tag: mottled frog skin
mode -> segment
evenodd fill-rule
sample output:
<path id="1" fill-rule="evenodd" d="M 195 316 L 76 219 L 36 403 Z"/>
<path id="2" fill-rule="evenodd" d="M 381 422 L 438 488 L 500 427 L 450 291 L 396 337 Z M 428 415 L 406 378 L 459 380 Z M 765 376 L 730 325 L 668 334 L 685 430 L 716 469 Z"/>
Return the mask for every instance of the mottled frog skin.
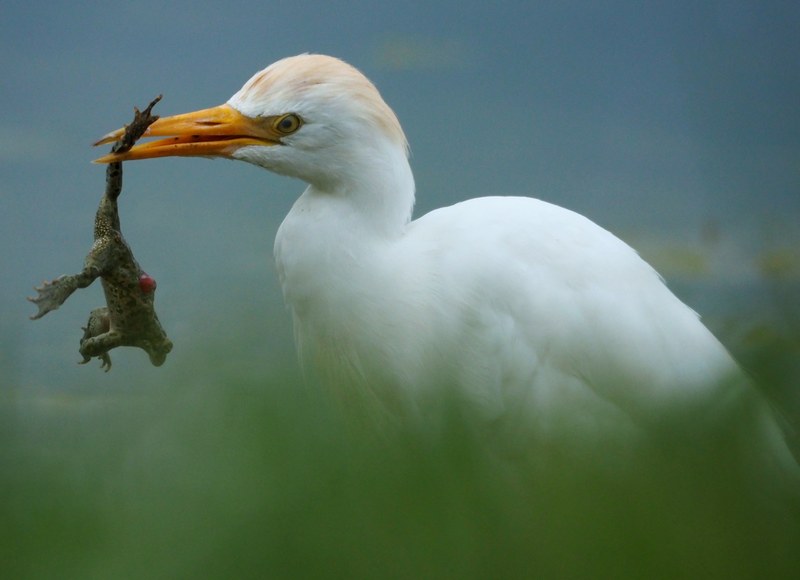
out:
<path id="1" fill-rule="evenodd" d="M 154 308 L 155 281 L 142 270 L 121 233 L 117 200 L 122 190 L 122 162 L 108 164 L 105 196 L 101 199 L 96 215 L 94 229 L 94 243 L 86 258 L 83 270 L 78 274 L 62 276 L 37 288 L 38 296 L 27 298 L 38 306 L 38 312 L 30 318 L 37 319 L 58 308 L 78 288 L 85 288 L 100 276 L 107 306 L 91 311 L 79 348 L 83 364 L 95 357 L 101 358 L 103 368 L 107 371 L 111 368 L 110 350 L 119 346 L 139 347 L 147 352 L 153 365 L 162 365 L 173 346 L 163 329 Z M 150 114 L 159 97 L 142 112 L 135 110 L 135 119 L 112 150 L 118 152 L 128 150 L 157 117 Z"/>

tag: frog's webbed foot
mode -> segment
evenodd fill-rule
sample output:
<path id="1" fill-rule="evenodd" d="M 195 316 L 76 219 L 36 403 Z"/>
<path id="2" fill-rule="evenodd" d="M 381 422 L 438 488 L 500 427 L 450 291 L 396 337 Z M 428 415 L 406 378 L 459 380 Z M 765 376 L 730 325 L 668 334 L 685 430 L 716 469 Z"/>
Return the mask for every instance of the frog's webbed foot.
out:
<path id="1" fill-rule="evenodd" d="M 39 319 L 47 313 L 60 307 L 65 301 L 74 291 L 77 287 L 76 281 L 74 276 L 63 275 L 51 281 L 45 281 L 41 286 L 33 288 L 39 293 L 34 297 L 27 297 L 27 299 L 38 307 L 38 312 L 30 317 L 32 319 Z"/>

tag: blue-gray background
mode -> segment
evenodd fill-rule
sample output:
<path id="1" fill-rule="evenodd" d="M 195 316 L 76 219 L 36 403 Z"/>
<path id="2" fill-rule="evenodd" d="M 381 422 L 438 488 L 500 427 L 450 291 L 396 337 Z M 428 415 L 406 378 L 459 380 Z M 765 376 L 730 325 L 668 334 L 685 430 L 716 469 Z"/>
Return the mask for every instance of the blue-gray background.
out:
<path id="1" fill-rule="evenodd" d="M 91 242 L 93 216 L 104 187 L 104 168 L 89 163 L 101 153 L 89 144 L 163 92 L 158 114 L 173 114 L 222 103 L 256 71 L 281 57 L 307 51 L 337 54 L 373 78 L 408 133 L 418 188 L 417 214 L 481 194 L 533 195 L 573 209 L 613 231 L 641 251 L 745 365 L 776 380 L 790 418 L 800 425 L 796 380 L 800 373 L 800 232 L 800 2 L 697 2 L 477 2 L 466 0 L 411 2 L 56 2 L 4 0 L 0 13 L 0 469 L 0 576 L 9 578 L 342 577 L 516 577 L 534 570 L 548 577 L 663 577 L 795 577 L 797 532 L 754 518 L 728 477 L 718 486 L 713 453 L 691 469 L 644 470 L 622 484 L 599 477 L 590 461 L 545 463 L 550 468 L 507 475 L 456 424 L 455 437 L 389 440 L 370 432 L 353 439 L 320 391 L 298 381 L 289 319 L 282 304 L 270 254 L 275 231 L 304 185 L 244 164 L 196 159 L 167 159 L 127 164 L 121 204 L 122 227 L 142 266 L 158 280 L 157 309 L 175 347 L 163 368 L 153 368 L 139 349 L 115 349 L 111 373 L 77 364 L 80 330 L 90 310 L 103 302 L 100 284 L 76 293 L 62 308 L 35 322 L 27 319 L 36 309 L 23 299 L 43 280 L 79 270 Z M 763 560 L 776 553 L 774 571 Z"/>
<path id="2" fill-rule="evenodd" d="M 194 371 L 199 356 L 213 369 L 235 369 L 258 377 L 294 366 L 291 331 L 272 266 L 271 247 L 276 229 L 303 185 L 236 162 L 169 159 L 127 164 L 121 206 L 123 229 L 142 266 L 158 280 L 157 308 L 176 347 L 163 369 L 152 369 L 142 351 L 115 350 L 113 372 L 76 365 L 78 341 L 88 310 L 103 303 L 99 283 L 73 296 L 61 309 L 34 323 L 26 319 L 35 309 L 23 299 L 42 280 L 78 271 L 90 244 L 93 214 L 104 186 L 104 168 L 89 162 L 103 152 L 89 146 L 97 137 L 131 119 L 131 108 L 164 93 L 156 112 L 167 115 L 223 103 L 253 73 L 281 57 L 302 52 L 330 53 L 351 62 L 372 79 L 397 113 L 410 139 L 418 191 L 417 214 L 467 198 L 489 194 L 532 195 L 574 209 L 621 236 L 657 266 L 681 297 L 700 312 L 725 343 L 735 350 L 753 336 L 782 332 L 787 319 L 798 316 L 800 185 L 800 6 L 795 2 L 468 2 L 438 2 L 96 2 L 5 2 L 0 19 L 0 106 L 0 272 L 0 381 L 18 394 L 78 386 L 101 388 L 169 383 Z"/>

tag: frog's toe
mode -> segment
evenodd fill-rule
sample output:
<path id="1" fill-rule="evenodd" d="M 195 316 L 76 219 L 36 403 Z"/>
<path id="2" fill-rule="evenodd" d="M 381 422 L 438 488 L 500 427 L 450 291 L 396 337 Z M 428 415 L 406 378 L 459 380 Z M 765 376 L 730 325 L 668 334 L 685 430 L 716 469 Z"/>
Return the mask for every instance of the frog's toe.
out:
<path id="1" fill-rule="evenodd" d="M 41 296 L 32 297 L 28 296 L 26 299 L 36 305 L 38 310 L 37 312 L 29 317 L 31 320 L 35 320 L 39 319 L 49 312 L 58 308 L 58 305 L 51 301 L 47 300 L 47 297 L 39 295 Z"/>
<path id="2" fill-rule="evenodd" d="M 63 275 L 51 281 L 44 281 L 41 286 L 34 287 L 37 293 L 37 296 L 28 296 L 26 299 L 36 305 L 38 309 L 37 313 L 30 316 L 30 319 L 35 320 L 40 318 L 49 312 L 58 309 L 59 307 L 71 293 L 73 289 L 68 288 L 67 279 L 67 275 Z"/>

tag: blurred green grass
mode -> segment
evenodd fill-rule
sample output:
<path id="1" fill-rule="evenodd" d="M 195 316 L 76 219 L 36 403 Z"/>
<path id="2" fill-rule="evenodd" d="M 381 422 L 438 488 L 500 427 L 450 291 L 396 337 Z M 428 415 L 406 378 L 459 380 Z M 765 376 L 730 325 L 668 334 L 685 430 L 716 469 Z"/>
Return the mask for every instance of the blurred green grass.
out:
<path id="1" fill-rule="evenodd" d="M 688 466 L 671 458 L 654 457 L 634 473 L 613 473 L 555 455 L 544 466 L 533 461 L 511 465 L 495 458 L 452 405 L 440 430 L 424 432 L 400 427 L 388 434 L 365 427 L 356 429 L 318 389 L 303 385 L 293 369 L 264 378 L 214 368 L 213 357 L 198 355 L 193 372 L 169 386 L 132 384 L 122 389 L 5 388 L 0 396 L 0 492 L 0 578 L 644 578 L 791 578 L 800 570 L 800 546 L 793 514 L 766 514 L 748 503 L 737 484 L 720 485 L 720 467 L 709 457 Z M 771 360 L 797 345 L 772 341 L 749 361 L 771 369 Z"/>

